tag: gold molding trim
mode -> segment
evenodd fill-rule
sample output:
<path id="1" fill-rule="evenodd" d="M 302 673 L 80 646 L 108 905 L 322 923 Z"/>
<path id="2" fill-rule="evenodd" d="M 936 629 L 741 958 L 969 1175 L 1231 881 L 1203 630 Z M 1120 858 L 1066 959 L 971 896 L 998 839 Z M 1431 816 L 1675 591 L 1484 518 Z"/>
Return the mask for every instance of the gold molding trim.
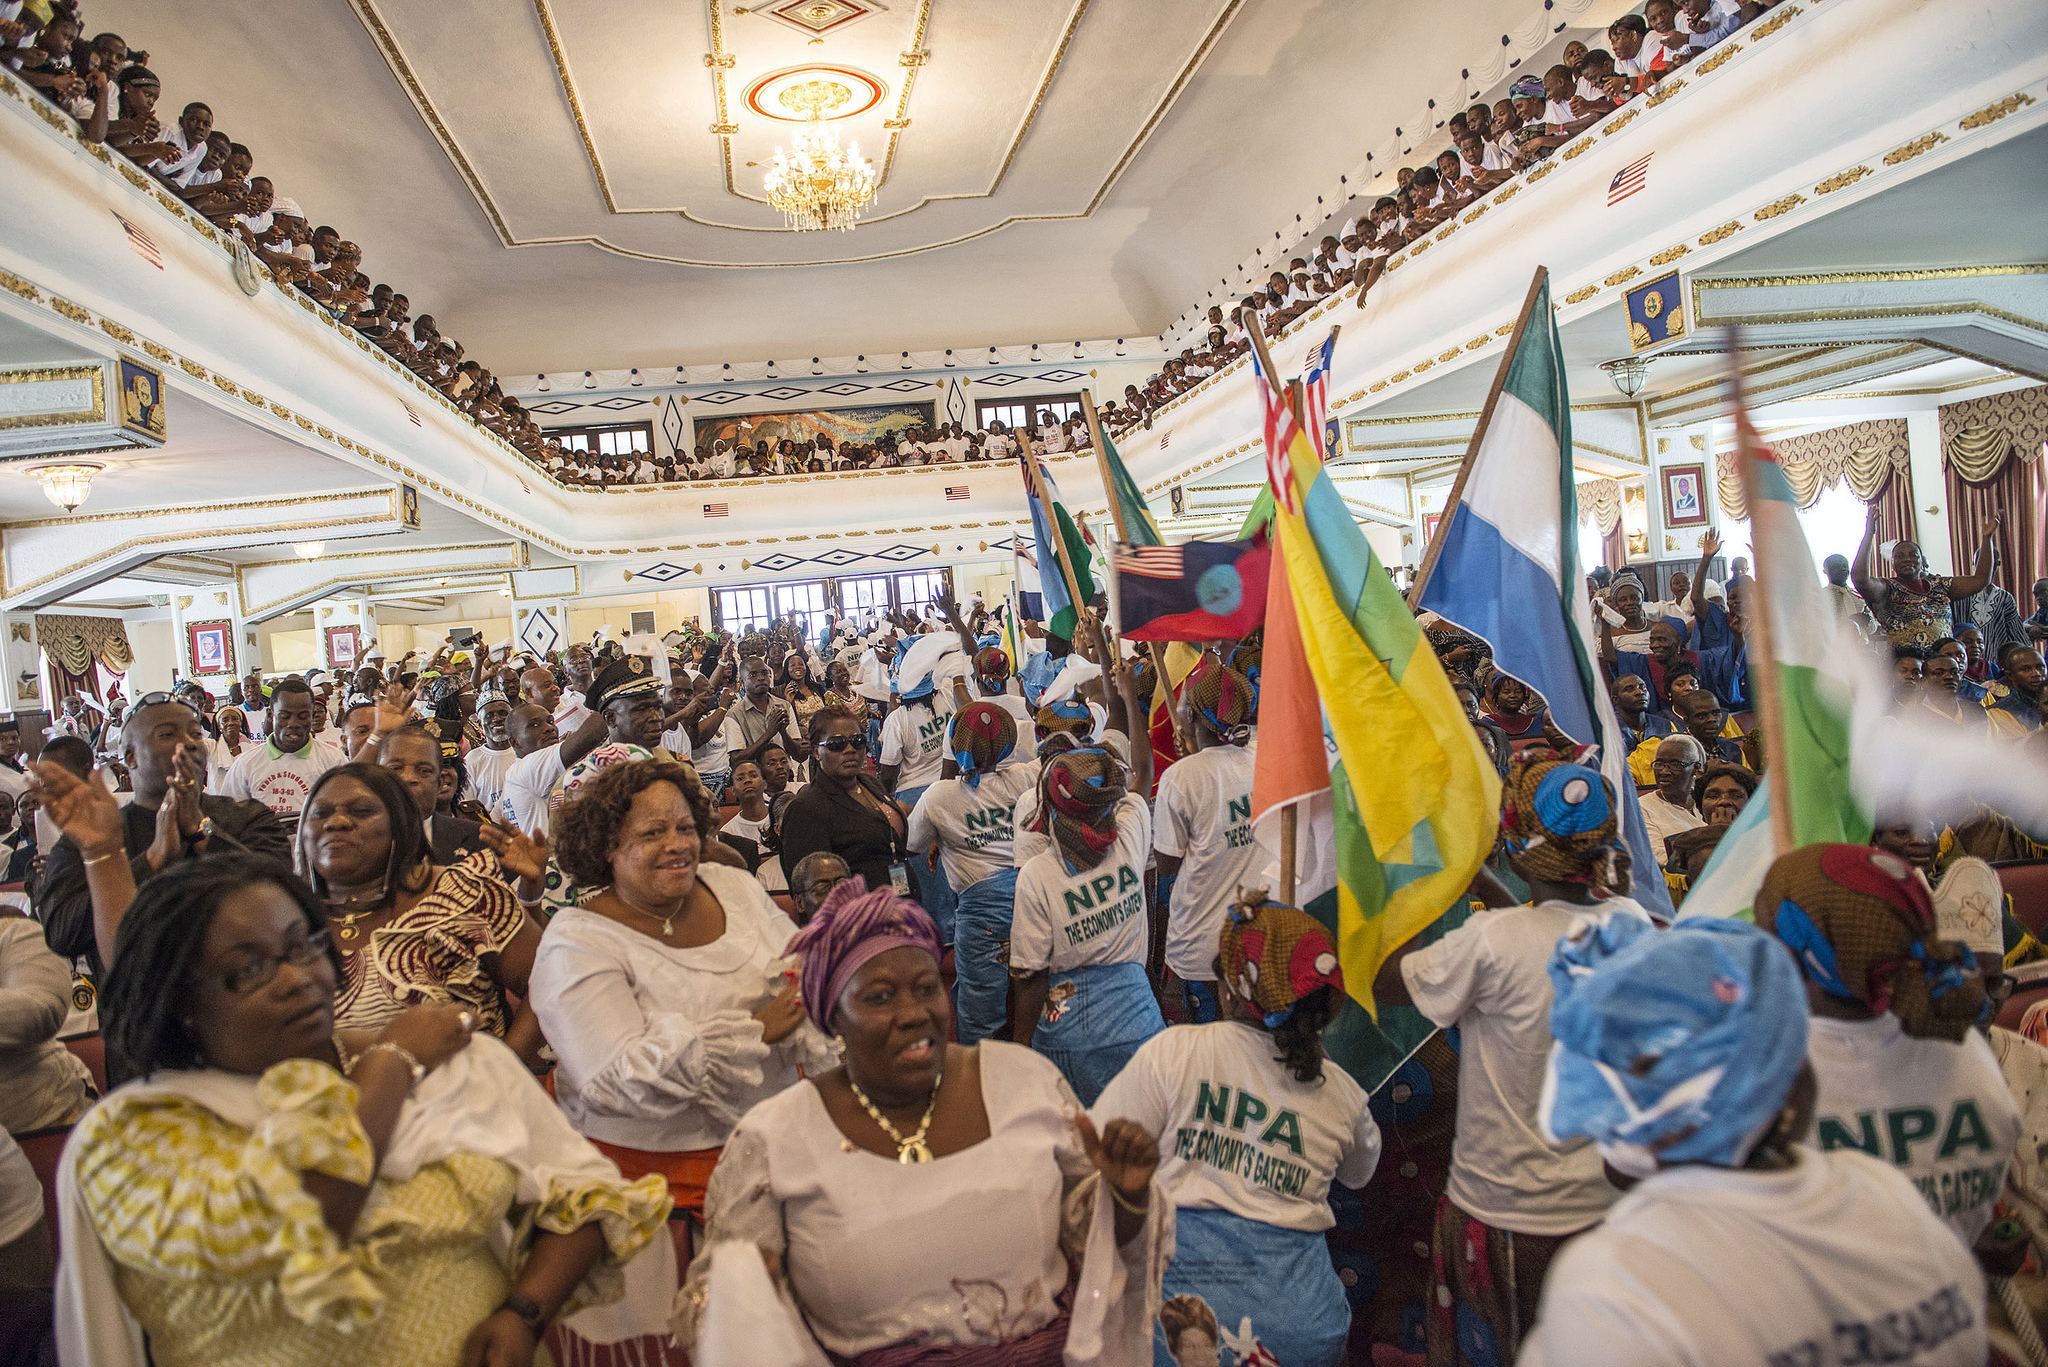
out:
<path id="1" fill-rule="evenodd" d="M 1806 202 L 1804 196 L 1796 193 L 1786 196 L 1756 211 L 1753 216 L 1754 221 L 1761 222 L 1781 216 Z"/>
<path id="2" fill-rule="evenodd" d="M 1745 225 L 1738 221 L 1733 220 L 1698 237 L 1698 244 L 1702 247 L 1713 246 L 1742 230 Z"/>
<path id="3" fill-rule="evenodd" d="M 1752 41 L 1759 40 L 1772 36 L 1794 18 L 1801 14 L 1802 10 L 1796 6 L 1786 6 L 1777 14 L 1758 25 L 1751 35 Z"/>
<path id="4" fill-rule="evenodd" d="M 1682 243 L 1666 249 L 1649 258 L 1649 264 L 1654 267 L 1658 267 L 1669 264 L 1690 253 L 1692 249 L 1688 244 Z"/>
<path id="5" fill-rule="evenodd" d="M 1649 93 L 1645 107 L 1654 109 L 1688 87 L 1686 80 L 1679 78 L 1670 78 L 1660 83 L 1655 91 Z"/>
<path id="6" fill-rule="evenodd" d="M 1597 284 L 1590 284 L 1565 296 L 1565 304 L 1574 305 L 1586 301 L 1599 293 L 1601 287 Z"/>
<path id="7" fill-rule="evenodd" d="M 1936 146 L 1949 140 L 1945 134 L 1938 131 L 1928 134 L 1898 147 L 1886 154 L 1883 160 L 1886 166 L 1895 166 L 1919 156 Z"/>
<path id="8" fill-rule="evenodd" d="M 1860 164 L 1816 184 L 1815 195 L 1826 195 L 1853 184 L 1862 178 L 1872 173 L 1869 167 Z"/>
<path id="9" fill-rule="evenodd" d="M 1922 343 L 1912 342 L 1875 355 L 1856 357 L 1831 366 L 1748 387 L 1752 394 L 1760 394 L 1864 366 L 1875 365 L 1910 354 L 1921 347 Z M 1656 415 L 1661 424 L 1680 414 L 1719 405 L 1730 400 L 1725 396 L 1713 396 L 1698 402 L 1666 410 Z M 1723 376 L 1716 383 L 1726 383 Z"/>
<path id="10" fill-rule="evenodd" d="M 2035 103 L 2034 97 L 2023 92 L 2018 92 L 1963 118 L 1958 125 L 1961 131 L 1973 131 L 2005 117 L 2022 107 Z"/>
<path id="11" fill-rule="evenodd" d="M 1607 277 L 1602 283 L 1608 287 L 1615 287 L 1635 278 L 1641 273 L 1638 267 L 1630 266 Z"/>
<path id="12" fill-rule="evenodd" d="M 1709 75 L 1745 50 L 1742 44 L 1727 43 L 1722 46 L 1721 50 L 1701 63 L 1695 70 L 1701 75 Z"/>

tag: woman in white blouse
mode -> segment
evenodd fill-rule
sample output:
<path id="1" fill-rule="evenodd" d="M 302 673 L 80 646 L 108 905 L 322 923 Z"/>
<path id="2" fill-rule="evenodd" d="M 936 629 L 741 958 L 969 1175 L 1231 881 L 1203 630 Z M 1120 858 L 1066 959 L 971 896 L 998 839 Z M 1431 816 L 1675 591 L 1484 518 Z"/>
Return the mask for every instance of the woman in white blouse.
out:
<path id="1" fill-rule="evenodd" d="M 217 713 L 217 723 L 220 729 L 220 737 L 208 740 L 208 792 L 218 794 L 227 771 L 251 744 L 245 732 L 246 717 L 241 709 L 234 707 L 221 707 Z"/>
<path id="2" fill-rule="evenodd" d="M 677 1209 L 702 1215 L 705 1184 L 733 1126 L 754 1104 L 794 1084 L 800 1066 L 817 1073 L 836 1061 L 826 1038 L 805 1021 L 795 974 L 786 972 L 781 958 L 795 928 L 745 869 L 699 862 L 700 839 L 717 831 L 707 795 L 687 766 L 648 759 L 615 765 L 602 772 L 556 815 L 555 855 L 572 881 L 603 891 L 550 921 L 530 975 L 533 1004 L 558 1059 L 554 1091 L 572 1124 L 634 1175 L 655 1171 L 668 1178 Z"/>
<path id="3" fill-rule="evenodd" d="M 740 1122 L 710 1183 L 705 1250 L 692 1265 L 673 1325 L 697 1367 L 818 1360 L 813 1351 L 770 1352 L 769 1340 L 812 1337 L 838 1360 L 873 1367 L 912 1362 L 924 1367 L 964 1363 L 1058 1364 L 1063 1360 L 1129 1364 L 1145 1361 L 1164 1267 L 1172 1254 L 1171 1206 L 1156 1190 L 1157 1139 L 1137 1123 L 1109 1118 L 1099 1134 L 1053 1066 L 1029 1050 L 990 1040 L 972 1048 L 948 1044 L 952 1013 L 940 975 L 938 929 L 919 906 L 855 877 L 837 887 L 794 941 L 809 1019 L 844 1043 L 844 1066 L 821 1072 L 757 1106 Z M 1071 1320 L 1057 1298 L 1069 1282 L 1068 1253 L 1080 1264 Z M 764 1260 L 783 1283 L 803 1321 L 761 1281 Z"/>

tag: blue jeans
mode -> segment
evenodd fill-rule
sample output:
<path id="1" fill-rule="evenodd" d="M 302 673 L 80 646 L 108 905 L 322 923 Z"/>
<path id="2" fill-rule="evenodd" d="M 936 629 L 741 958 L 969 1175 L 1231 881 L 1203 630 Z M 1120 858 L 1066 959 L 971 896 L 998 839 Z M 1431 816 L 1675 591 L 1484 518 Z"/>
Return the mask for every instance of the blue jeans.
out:
<path id="1" fill-rule="evenodd" d="M 1134 961 L 1050 971 L 1047 1003 L 1035 1027 L 1032 1047 L 1058 1065 L 1083 1106 L 1092 1106 L 1104 1088 L 1143 1043 L 1166 1027 L 1143 965 Z"/>
<path id="2" fill-rule="evenodd" d="M 955 1029 L 958 1042 L 969 1047 L 994 1034 L 1006 1021 L 1008 984 L 1007 945 L 1011 932 L 1017 869 L 1002 870 L 958 893 L 955 921 Z"/>

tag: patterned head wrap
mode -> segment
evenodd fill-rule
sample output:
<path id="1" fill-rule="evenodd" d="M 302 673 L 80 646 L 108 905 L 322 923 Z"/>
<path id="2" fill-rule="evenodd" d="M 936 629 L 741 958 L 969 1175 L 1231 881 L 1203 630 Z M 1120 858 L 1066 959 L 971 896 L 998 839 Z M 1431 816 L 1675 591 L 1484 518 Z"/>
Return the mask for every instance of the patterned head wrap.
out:
<path id="1" fill-rule="evenodd" d="M 832 1033 L 829 1021 L 838 1001 L 859 968 L 881 953 L 907 945 L 923 949 L 937 962 L 942 954 L 937 927 L 921 907 L 885 887 L 870 892 L 863 877 L 855 875 L 833 889 L 810 919 L 790 941 L 784 953 L 798 957 L 805 1010 L 814 1024 L 828 1035 Z"/>
<path id="2" fill-rule="evenodd" d="M 1807 979 L 1832 996 L 1860 1002 L 1875 1012 L 1892 1011 L 1907 1035 L 1960 1042 L 1988 1005 L 1981 979 L 1974 970 L 1974 958 L 1964 946 L 1938 939 L 1930 889 L 1917 870 L 1889 852 L 1858 845 L 1831 844 L 1802 847 L 1778 858 L 1765 875 L 1754 900 L 1754 919 L 1790 947 Z"/>
<path id="3" fill-rule="evenodd" d="M 1255 1004 L 1269 1030 L 1283 1024 L 1301 999 L 1325 985 L 1343 993 L 1344 981 L 1334 942 L 1324 924 L 1296 908 L 1264 900 L 1236 904 L 1221 933 L 1220 954 L 1223 978 L 1240 999 Z"/>
<path id="4" fill-rule="evenodd" d="M 986 687 L 998 687 L 1010 677 L 1011 663 L 1007 653 L 995 645 L 989 645 L 976 652 L 973 659 L 973 668 L 977 677 Z"/>
<path id="5" fill-rule="evenodd" d="M 1808 1013 L 1797 969 L 1780 945 L 1751 925 L 1729 918 L 1699 917 L 1660 931 L 1635 915 L 1617 914 L 1606 918 L 1580 917 L 1558 944 L 1550 962 L 1553 1046 L 1539 1104 L 1539 1124 L 1553 1141 L 1590 1136 L 1609 1163 L 1633 1176 L 1647 1176 L 1663 1163 L 1698 1162 L 1739 1167 L 1776 1120 L 1806 1059 Z"/>
<path id="6" fill-rule="evenodd" d="M 1504 786 L 1502 824 L 1512 865 L 1524 876 L 1554 882 L 1599 883 L 1616 892 L 1626 892 L 1628 879 L 1615 857 L 1619 852 L 1616 811 L 1611 785 L 1596 770 L 1560 759 L 1553 751 L 1532 749 L 1512 758 Z"/>
<path id="7" fill-rule="evenodd" d="M 1256 682 L 1262 665 L 1262 632 L 1244 639 L 1232 652 L 1228 660 L 1228 666 Z"/>
<path id="8" fill-rule="evenodd" d="M 977 788 L 982 779 L 1013 752 L 1016 739 L 1016 720 L 1008 710 L 994 703 L 982 701 L 970 704 L 956 716 L 951 725 L 949 745 L 963 777 L 970 788 Z"/>
<path id="9" fill-rule="evenodd" d="M 1040 804 L 1034 829 L 1051 836 L 1066 864 L 1075 870 L 1096 868 L 1117 839 L 1116 809 L 1127 790 L 1123 766 L 1103 748 L 1091 746 L 1066 751 L 1047 760 L 1041 780 Z"/>
<path id="10" fill-rule="evenodd" d="M 1510 96 L 1517 99 L 1530 98 L 1544 98 L 1544 89 L 1542 80 L 1534 76 L 1525 76 L 1515 80 L 1510 89 Z"/>
<path id="11" fill-rule="evenodd" d="M 1062 732 L 1078 736 L 1091 732 L 1093 725 L 1093 714 L 1086 704 L 1075 698 L 1071 698 L 1042 706 L 1035 713 L 1035 724 L 1041 730 L 1048 733 Z"/>
<path id="12" fill-rule="evenodd" d="M 1184 689 L 1194 710 L 1218 735 L 1234 744 L 1241 744 L 1248 735 L 1247 727 L 1256 715 L 1257 695 L 1252 682 L 1239 671 L 1219 664 L 1211 657 L 1206 657 L 1189 676 Z"/>

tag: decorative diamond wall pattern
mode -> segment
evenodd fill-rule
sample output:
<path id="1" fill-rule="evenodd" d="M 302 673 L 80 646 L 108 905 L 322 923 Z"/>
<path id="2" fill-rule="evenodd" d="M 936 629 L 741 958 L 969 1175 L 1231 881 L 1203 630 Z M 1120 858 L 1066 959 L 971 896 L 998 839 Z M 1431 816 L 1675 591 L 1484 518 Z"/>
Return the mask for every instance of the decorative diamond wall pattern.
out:
<path id="1" fill-rule="evenodd" d="M 528 610 L 519 626 L 519 644 L 521 648 L 539 657 L 560 646 L 561 632 L 554 620 L 543 610 Z"/>

